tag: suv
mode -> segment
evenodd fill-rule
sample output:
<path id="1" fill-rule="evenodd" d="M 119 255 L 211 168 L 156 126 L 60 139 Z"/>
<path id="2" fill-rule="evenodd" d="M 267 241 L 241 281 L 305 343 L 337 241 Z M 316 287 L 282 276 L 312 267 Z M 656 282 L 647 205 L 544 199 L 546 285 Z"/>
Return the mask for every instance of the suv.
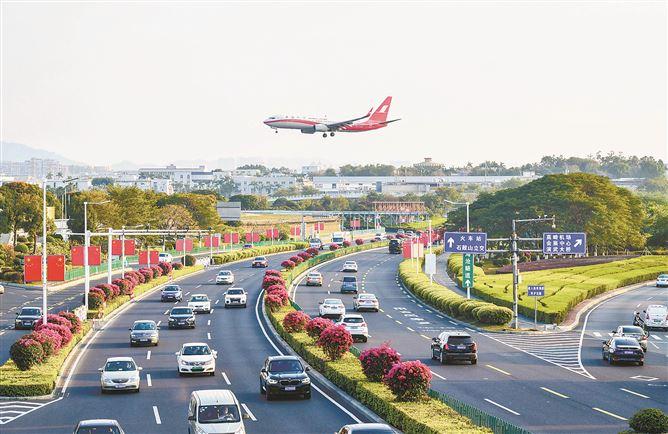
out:
<path id="1" fill-rule="evenodd" d="M 433 337 L 431 347 L 432 359 L 439 360 L 442 364 L 446 364 L 451 360 L 468 360 L 473 364 L 477 364 L 477 346 L 469 334 L 459 331 L 447 331 L 442 333 L 437 337 Z"/>
<path id="2" fill-rule="evenodd" d="M 173 307 L 170 312 L 168 322 L 168 328 L 195 328 L 196 324 L 195 315 L 192 309 L 188 307 Z"/>
<path id="3" fill-rule="evenodd" d="M 642 327 L 646 330 L 653 328 L 664 329 L 668 329 L 668 308 L 664 305 L 650 305 L 641 313 L 636 311 L 634 316 L 633 325 Z"/>
<path id="4" fill-rule="evenodd" d="M 351 260 L 346 260 L 348 261 L 345 261 L 342 267 L 342 272 L 356 272 L 358 271 L 358 267 L 356 262 Z"/>
<path id="5" fill-rule="evenodd" d="M 98 433 L 113 434 L 125 434 L 125 432 L 117 421 L 112 419 L 93 419 L 89 420 L 83 420 L 78 423 L 73 434 L 94 434 Z"/>
<path id="6" fill-rule="evenodd" d="M 402 252 L 402 241 L 399 239 L 391 239 L 389 243 L 388 249 L 390 254 L 401 254 Z"/>
<path id="7" fill-rule="evenodd" d="M 232 271 L 228 270 L 222 270 L 217 274 L 216 279 L 216 284 L 234 284 L 235 279 L 233 274 Z"/>
<path id="8" fill-rule="evenodd" d="M 340 290 L 341 293 L 353 293 L 357 294 L 358 293 L 358 289 L 357 280 L 355 276 L 344 276 Z"/>
<path id="9" fill-rule="evenodd" d="M 251 265 L 252 269 L 257 267 L 262 268 L 267 268 L 269 264 L 268 265 L 268 261 L 265 256 L 261 256 L 254 258 Z"/>
<path id="10" fill-rule="evenodd" d="M 182 301 L 183 295 L 180 286 L 176 285 L 168 285 L 162 289 L 161 294 L 161 302 L 168 301 Z"/>
<path id="11" fill-rule="evenodd" d="M 190 299 L 188 303 L 188 307 L 194 310 L 194 312 L 199 313 L 201 312 L 211 314 L 212 310 L 210 298 L 205 294 L 192 294 Z"/>
<path id="12" fill-rule="evenodd" d="M 349 313 L 341 316 L 339 320 L 334 324 L 338 325 L 342 325 L 346 328 L 353 338 L 353 340 L 358 339 L 362 342 L 367 342 L 368 338 L 368 328 L 366 323 L 362 315 L 354 313 Z"/>
<path id="13" fill-rule="evenodd" d="M 243 420 L 248 417 L 245 413 L 242 413 L 239 402 L 232 391 L 223 389 L 215 390 L 196 390 L 191 393 L 189 403 L 187 415 L 188 429 L 189 433 L 207 433 L 211 434 L 226 433 L 235 433 L 242 434 L 246 433 Z"/>
<path id="14" fill-rule="evenodd" d="M 153 320 L 138 320 L 133 323 L 133 325 L 130 329 L 130 345 L 132 346 L 144 344 L 157 346 L 159 342 L 159 328 Z"/>
<path id="15" fill-rule="evenodd" d="M 241 306 L 246 309 L 247 305 L 247 292 L 242 288 L 234 287 L 228 289 L 224 294 L 224 307 L 226 308 L 236 306 Z"/>
<path id="16" fill-rule="evenodd" d="M 311 399 L 311 382 L 307 373 L 310 369 L 302 365 L 301 361 L 297 357 L 291 356 L 271 356 L 266 359 L 260 372 L 260 393 L 265 395 L 267 400 L 271 400 L 274 396 L 281 395 L 301 395 L 306 399 Z"/>
<path id="17" fill-rule="evenodd" d="M 42 312 L 41 308 L 35 307 L 22 307 L 20 311 L 21 312 L 17 312 L 15 322 L 15 329 L 32 329 L 36 323 L 40 320 L 42 316 Z"/>

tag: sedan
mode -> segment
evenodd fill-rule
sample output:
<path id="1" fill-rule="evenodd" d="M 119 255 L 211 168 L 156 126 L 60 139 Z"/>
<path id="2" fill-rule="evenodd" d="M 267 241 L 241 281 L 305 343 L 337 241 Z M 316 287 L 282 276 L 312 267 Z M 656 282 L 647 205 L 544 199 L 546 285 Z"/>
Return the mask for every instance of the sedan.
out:
<path id="1" fill-rule="evenodd" d="M 357 294 L 358 292 L 358 288 L 357 281 L 356 277 L 352 276 L 345 276 L 344 275 L 342 284 L 340 290 L 341 293 L 353 293 Z"/>
<path id="2" fill-rule="evenodd" d="M 603 342 L 602 354 L 603 360 L 607 360 L 611 364 L 618 362 L 637 362 L 640 366 L 644 366 L 644 352 L 636 339 L 627 337 L 617 337 L 613 336 L 608 340 Z"/>
<path id="3" fill-rule="evenodd" d="M 143 368 L 138 367 L 132 357 L 116 357 L 114 358 L 108 358 L 103 368 L 98 369 L 101 373 L 100 383 L 102 393 L 112 390 L 132 390 L 139 393 L 140 387 L 140 380 L 139 373 Z"/>
<path id="4" fill-rule="evenodd" d="M 169 316 L 168 325 L 169 329 L 176 328 L 195 328 L 196 324 L 195 318 L 195 314 L 191 308 L 181 307 L 175 307 L 171 309 Z"/>
<path id="5" fill-rule="evenodd" d="M 182 301 L 183 296 L 182 291 L 179 285 L 166 285 L 161 292 L 161 301 Z"/>
<path id="6" fill-rule="evenodd" d="M 646 352 L 648 347 L 648 341 L 649 333 L 645 331 L 642 327 L 623 325 L 625 326 L 620 326 L 615 330 L 612 331 L 614 336 L 623 337 L 630 337 L 636 339 L 640 345 L 642 349 Z"/>
<path id="7" fill-rule="evenodd" d="M 370 293 L 365 293 L 354 296 L 353 307 L 354 305 L 354 310 L 358 311 L 367 310 L 371 310 L 377 312 L 379 311 L 379 302 L 375 295 Z"/>
<path id="8" fill-rule="evenodd" d="M 306 278 L 306 285 L 309 286 L 322 286 L 323 282 L 323 278 L 320 272 L 315 271 L 309 273 Z"/>
<path id="9" fill-rule="evenodd" d="M 234 284 L 235 279 L 233 274 L 232 271 L 228 270 L 222 270 L 217 274 L 216 279 L 216 284 Z"/>
<path id="10" fill-rule="evenodd" d="M 35 323 L 40 320 L 42 316 L 42 312 L 41 308 L 37 307 L 22 307 L 20 311 L 16 314 L 15 325 L 15 329 L 32 329 Z"/>
<path id="11" fill-rule="evenodd" d="M 260 372 L 260 393 L 265 395 L 268 400 L 272 400 L 274 396 L 281 395 L 300 395 L 307 399 L 311 399 L 311 381 L 307 373 L 310 369 L 302 365 L 301 361 L 297 357 L 291 356 L 273 356 L 266 359 Z"/>
<path id="12" fill-rule="evenodd" d="M 656 282 L 656 286 L 659 287 L 668 287 L 668 274 L 661 274 L 657 277 Z"/>
<path id="13" fill-rule="evenodd" d="M 210 314 L 212 310 L 211 306 L 211 302 L 209 298 L 206 294 L 193 294 L 190 299 L 188 303 L 188 307 L 192 309 L 196 313 L 203 312 Z"/>
<path id="14" fill-rule="evenodd" d="M 342 272 L 356 272 L 358 271 L 358 267 L 356 262 L 354 261 L 345 261 L 342 268 Z"/>
<path id="15" fill-rule="evenodd" d="M 255 257 L 251 264 L 252 268 L 267 268 L 269 264 L 267 258 L 263 256 Z"/>
<path id="16" fill-rule="evenodd" d="M 345 314 L 345 306 L 343 302 L 339 299 L 329 298 L 319 303 L 319 315 L 322 317 L 331 317 L 338 318 Z"/>
<path id="17" fill-rule="evenodd" d="M 358 339 L 362 342 L 367 342 L 368 338 L 368 328 L 366 323 L 362 315 L 358 314 L 344 314 L 336 323 L 336 325 L 343 325 L 347 329 L 354 339 Z"/>
<path id="18" fill-rule="evenodd" d="M 192 374 L 207 374 L 211 376 L 215 376 L 215 371 L 217 351 L 213 350 L 205 343 L 187 343 L 182 346 L 181 350 L 175 353 L 177 357 L 177 368 L 179 375 Z"/>
<path id="19" fill-rule="evenodd" d="M 146 345 L 153 345 L 157 346 L 159 342 L 159 328 L 153 320 L 138 320 L 133 323 L 133 325 L 130 329 L 130 345 L 132 346 L 145 344 Z"/>
<path id="20" fill-rule="evenodd" d="M 125 434 L 125 432 L 117 421 L 113 419 L 91 419 L 89 420 L 83 420 L 78 423 L 73 434 Z"/>

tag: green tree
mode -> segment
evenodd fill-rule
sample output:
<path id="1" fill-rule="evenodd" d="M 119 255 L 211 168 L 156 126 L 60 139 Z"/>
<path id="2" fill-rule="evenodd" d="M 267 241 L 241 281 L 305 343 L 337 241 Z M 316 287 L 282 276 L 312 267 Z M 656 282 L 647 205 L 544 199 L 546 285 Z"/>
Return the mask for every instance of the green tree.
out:
<path id="1" fill-rule="evenodd" d="M 160 208 L 159 214 L 160 213 L 158 225 L 160 229 L 179 229 L 194 228 L 197 224 L 197 223 L 188 209 L 180 205 L 170 204 Z"/>
<path id="2" fill-rule="evenodd" d="M 91 181 L 92 186 L 95 187 L 102 187 L 110 185 L 113 185 L 114 181 L 113 178 L 107 177 L 99 177 L 97 178 L 93 178 Z"/>
<path id="3" fill-rule="evenodd" d="M 267 209 L 269 208 L 267 199 L 265 196 L 253 195 L 247 195 L 242 194 L 231 196 L 229 199 L 230 202 L 241 202 L 241 210 L 254 210 Z"/>
<path id="4" fill-rule="evenodd" d="M 69 198 L 68 215 L 69 216 L 68 227 L 75 233 L 84 233 L 84 202 L 88 202 L 87 212 L 88 230 L 94 232 L 100 228 L 112 227 L 113 228 L 119 228 L 126 223 L 122 219 L 119 205 L 115 202 L 110 202 L 98 205 L 94 204 L 111 200 L 109 195 L 106 190 L 96 189 L 72 193 Z M 93 244 L 100 241 L 97 239 L 93 239 Z M 78 236 L 76 237 L 82 239 L 83 237 Z"/>
<path id="5" fill-rule="evenodd" d="M 184 193 L 180 193 L 167 196 L 162 198 L 157 202 L 158 206 L 165 206 L 170 204 L 182 206 L 189 211 L 196 222 L 199 228 L 204 229 L 215 226 L 220 221 L 216 208 L 217 200 L 215 195 L 206 194 Z"/>

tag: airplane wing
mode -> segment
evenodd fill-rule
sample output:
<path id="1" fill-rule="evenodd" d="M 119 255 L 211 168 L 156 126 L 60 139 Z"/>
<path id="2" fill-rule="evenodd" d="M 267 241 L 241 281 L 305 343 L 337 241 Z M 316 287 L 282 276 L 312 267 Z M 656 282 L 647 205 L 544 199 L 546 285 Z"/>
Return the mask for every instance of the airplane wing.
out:
<path id="1" fill-rule="evenodd" d="M 378 124 L 382 124 L 384 125 L 394 122 L 402 120 L 399 118 L 396 119 L 390 120 L 388 121 L 378 122 Z"/>
<path id="2" fill-rule="evenodd" d="M 343 127 L 350 125 L 354 122 L 360 120 L 367 118 L 371 115 L 373 108 L 371 108 L 366 115 L 356 118 L 344 121 L 327 124 L 326 124 L 330 131 L 336 131 Z"/>

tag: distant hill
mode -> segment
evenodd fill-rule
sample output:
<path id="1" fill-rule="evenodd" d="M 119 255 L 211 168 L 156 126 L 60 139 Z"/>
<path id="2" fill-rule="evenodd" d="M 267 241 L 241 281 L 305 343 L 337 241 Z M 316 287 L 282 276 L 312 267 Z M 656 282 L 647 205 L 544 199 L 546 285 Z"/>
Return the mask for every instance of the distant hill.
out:
<path id="1" fill-rule="evenodd" d="M 72 160 L 57 153 L 36 148 L 27 145 L 16 143 L 2 141 L 0 145 L 3 149 L 3 159 L 6 161 L 23 161 L 31 159 L 29 158 L 50 159 L 55 160 L 65 164 L 72 165 L 83 164 L 83 163 Z"/>

